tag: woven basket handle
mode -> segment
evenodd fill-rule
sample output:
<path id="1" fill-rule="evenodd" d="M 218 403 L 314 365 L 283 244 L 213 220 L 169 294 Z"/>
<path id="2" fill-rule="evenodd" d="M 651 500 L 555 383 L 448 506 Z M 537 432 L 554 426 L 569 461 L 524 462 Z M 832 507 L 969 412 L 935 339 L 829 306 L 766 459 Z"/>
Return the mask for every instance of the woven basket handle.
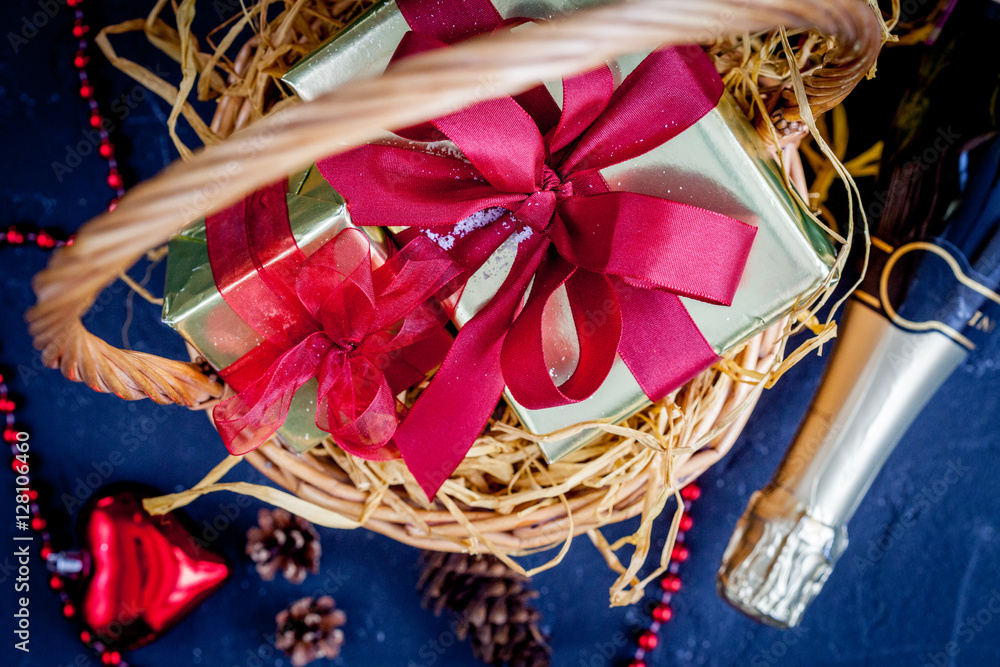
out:
<path id="1" fill-rule="evenodd" d="M 770 29 L 779 24 L 792 28 L 814 28 L 835 38 L 840 49 L 828 54 L 823 68 L 804 79 L 811 106 L 817 114 L 836 105 L 871 68 L 881 43 L 881 26 L 871 7 L 862 0 L 635 0 L 623 4 L 602 6 L 528 29 L 481 36 L 451 49 L 435 51 L 405 60 L 379 78 L 355 81 L 312 102 L 288 107 L 237 133 L 219 145 L 201 149 L 190 161 L 174 163 L 154 178 L 133 188 L 115 208 L 82 226 L 72 245 L 59 250 L 33 281 L 38 304 L 27 312 L 29 329 L 46 365 L 59 368 L 68 378 L 127 399 L 150 398 L 159 403 L 199 404 L 220 395 L 222 388 L 193 365 L 138 352 L 117 349 L 88 332 L 80 321 L 102 289 L 139 259 L 146 250 L 161 245 L 190 222 L 217 211 L 301 166 L 372 140 L 386 128 L 402 128 L 439 116 L 483 99 L 520 92 L 543 80 L 551 80 L 587 70 L 621 54 Z M 796 118 L 794 107 L 786 110 L 786 117 Z"/>

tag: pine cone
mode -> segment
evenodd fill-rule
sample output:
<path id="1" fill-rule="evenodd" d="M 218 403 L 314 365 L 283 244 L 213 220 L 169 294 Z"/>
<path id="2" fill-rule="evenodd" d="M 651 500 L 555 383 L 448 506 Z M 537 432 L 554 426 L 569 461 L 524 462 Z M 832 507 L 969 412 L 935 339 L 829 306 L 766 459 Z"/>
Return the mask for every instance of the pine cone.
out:
<path id="1" fill-rule="evenodd" d="M 423 594 L 423 605 L 438 615 L 447 607 L 456 615 L 456 634 L 460 640 L 469 637 L 475 657 L 487 665 L 518 667 L 549 667 L 551 658 L 547 639 L 537 626 L 541 615 L 531 602 L 538 597 L 538 593 L 530 588 L 530 579 L 512 570 L 496 557 L 424 551 L 422 557 L 423 568 L 417 587 Z"/>
<path id="2" fill-rule="evenodd" d="M 336 609 L 334 599 L 328 595 L 318 598 L 307 597 L 297 600 L 287 609 L 280 612 L 276 617 L 278 629 L 275 646 L 286 653 L 295 667 L 300 667 L 320 658 L 334 659 L 338 654 L 344 642 L 344 634 L 340 627 L 346 623 L 346 615 L 342 610 Z"/>
<path id="3" fill-rule="evenodd" d="M 262 508 L 258 515 L 258 526 L 250 528 L 247 533 L 246 552 L 254 562 L 258 573 L 264 580 L 271 581 L 279 571 L 292 583 L 302 583 L 309 572 L 318 573 L 321 548 L 318 533 L 311 523 L 280 508 L 272 510 Z"/>

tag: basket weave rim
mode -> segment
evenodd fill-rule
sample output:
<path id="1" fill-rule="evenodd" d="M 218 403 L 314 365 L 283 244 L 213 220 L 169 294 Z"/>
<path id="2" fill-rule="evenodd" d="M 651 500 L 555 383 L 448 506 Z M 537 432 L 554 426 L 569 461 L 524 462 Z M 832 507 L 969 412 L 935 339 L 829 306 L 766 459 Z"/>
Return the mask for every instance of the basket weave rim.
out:
<path id="1" fill-rule="evenodd" d="M 29 328 L 46 365 L 59 368 L 69 378 L 128 399 L 148 397 L 159 403 L 205 406 L 222 395 L 223 387 L 192 364 L 114 348 L 86 331 L 81 319 L 100 291 L 148 250 L 159 245 L 196 218 L 216 212 L 259 187 L 321 157 L 337 153 L 374 138 L 382 129 L 404 127 L 447 113 L 479 94 L 484 76 L 492 83 L 489 95 L 513 94 L 542 81 L 586 70 L 614 56 L 646 48 L 690 42 L 690 35 L 727 17 L 714 35 L 753 33 L 781 24 L 791 28 L 814 28 L 833 37 L 837 48 L 828 52 L 824 67 L 803 77 L 804 93 L 815 113 L 831 108 L 871 69 L 881 43 L 881 23 L 863 0 L 759 0 L 749 7 L 744 0 L 635 0 L 627 3 L 593 8 L 528 30 L 477 37 L 455 48 L 412 57 L 377 79 L 356 81 L 312 102 L 287 107 L 176 164 L 129 192 L 113 211 L 100 215 L 80 229 L 74 244 L 58 251 L 33 283 L 39 303 L 28 312 Z M 617 519 L 641 513 L 647 542 L 639 544 L 627 569 L 605 550 L 610 566 L 619 571 L 618 592 L 632 584 L 630 601 L 643 585 L 634 578 L 648 551 L 648 527 L 672 490 L 665 480 L 678 478 L 675 465 L 697 462 L 687 475 L 693 479 L 733 443 L 747 411 L 724 411 L 720 404 L 711 423 L 697 425 L 715 449 L 651 454 L 648 469 L 664 468 L 657 483 L 650 474 L 643 488 L 636 473 L 608 511 L 606 494 L 593 512 Z M 476 527 L 453 511 L 453 500 L 440 498 L 453 522 L 442 521 L 436 548 L 447 550 L 488 548 L 501 557 L 552 544 L 551 536 L 587 532 L 594 541 L 601 519 L 574 521 L 568 510 L 564 517 L 556 508 L 591 507 L 585 494 L 543 506 L 547 518 L 533 533 L 531 513 L 507 525 L 503 516 L 518 519 L 518 513 L 490 516 L 487 533 L 461 536 L 460 528 Z M 413 535 L 412 513 L 400 514 L 401 523 L 371 507 L 371 493 L 362 501 L 338 501 L 322 487 L 332 479 L 312 454 L 294 463 L 273 445 L 247 457 L 267 475 L 317 504 L 351 502 L 369 528 L 422 547 L 427 538 Z M 742 352 L 742 366 L 764 377 L 783 352 L 787 326 L 754 339 Z M 751 384 L 714 370 L 705 395 L 726 393 L 722 405 L 742 394 L 736 406 L 745 407 L 755 400 L 763 381 Z M 775 110 L 783 119 L 797 120 L 799 110 L 793 97 Z M 179 7 L 193 9 L 193 0 L 184 0 Z M 657 405 L 663 419 L 670 405 Z M 188 91 L 195 82 L 184 77 Z"/>

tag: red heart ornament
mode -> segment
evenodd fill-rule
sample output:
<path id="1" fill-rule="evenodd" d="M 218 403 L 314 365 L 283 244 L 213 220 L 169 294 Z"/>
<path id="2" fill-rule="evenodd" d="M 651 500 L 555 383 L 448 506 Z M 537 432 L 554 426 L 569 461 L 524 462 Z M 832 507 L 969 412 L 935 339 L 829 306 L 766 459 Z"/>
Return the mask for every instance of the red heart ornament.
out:
<path id="1" fill-rule="evenodd" d="M 174 513 L 153 517 L 142 508 L 142 499 L 156 494 L 150 490 L 131 485 L 105 490 L 93 499 L 83 511 L 79 520 L 84 550 L 84 569 L 90 572 L 79 608 L 82 620 L 96 638 L 115 648 L 128 649 L 139 647 L 156 639 L 220 587 L 229 576 L 231 568 L 223 557 L 199 544 Z"/>

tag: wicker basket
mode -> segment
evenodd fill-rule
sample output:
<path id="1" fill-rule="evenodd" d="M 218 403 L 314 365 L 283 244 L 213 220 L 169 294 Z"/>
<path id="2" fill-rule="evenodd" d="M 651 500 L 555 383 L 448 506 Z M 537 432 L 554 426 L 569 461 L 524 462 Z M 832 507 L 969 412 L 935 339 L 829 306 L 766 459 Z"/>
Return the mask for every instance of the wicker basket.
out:
<path id="1" fill-rule="evenodd" d="M 786 86 L 770 97 L 757 123 L 774 136 L 835 106 L 872 67 L 885 31 L 879 15 L 859 0 L 637 0 L 623 5 L 597 8 L 527 30 L 476 38 L 453 49 L 409 59 L 378 79 L 357 81 L 308 104 L 263 104 L 264 90 L 289 62 L 338 27 L 336 21 L 294 21 L 304 2 L 288 3 L 282 17 L 260 28 L 264 36 L 249 41 L 232 62 L 197 52 L 189 38 L 190 20 L 175 33 L 156 17 L 113 27 L 106 33 L 143 29 L 175 55 L 187 73 L 179 91 L 142 74 L 112 50 L 105 33 L 98 41 L 112 60 L 175 104 L 172 119 L 187 116 L 209 147 L 171 166 L 157 177 L 134 188 L 114 210 L 90 221 L 34 280 L 38 303 L 28 314 L 31 332 L 46 364 L 98 391 L 203 409 L 214 404 L 227 390 L 195 365 L 113 347 L 87 332 L 80 320 L 101 290 L 142 256 L 195 219 L 219 209 L 300 166 L 370 139 L 382 128 L 402 128 L 453 110 L 487 79 L 498 96 L 590 68 L 613 56 L 659 45 L 712 41 L 764 31 L 757 42 L 775 44 L 786 37 L 773 26 L 815 31 L 819 65 L 801 76 L 798 97 Z M 784 359 L 785 340 L 802 318 L 791 317 L 747 343 L 673 395 L 620 425 L 602 425 L 602 439 L 549 466 L 509 409 L 476 444 L 431 505 L 426 504 L 400 461 L 372 462 L 352 458 L 329 441 L 301 456 L 271 441 L 245 457 L 255 468 L 299 498 L 399 541 L 422 548 L 449 551 L 489 550 L 504 558 L 562 545 L 557 563 L 575 535 L 587 533 L 619 576 L 611 591 L 613 604 L 633 602 L 666 564 L 667 550 L 660 557 L 660 568 L 641 581 L 637 575 L 649 552 L 651 524 L 671 495 L 722 457 L 735 441 L 763 387 L 795 359 Z M 199 93 L 222 93 L 212 126 L 200 125 L 184 99 L 200 72 Z M 598 528 L 642 514 L 638 533 L 620 544 L 608 545 Z M 356 10 L 358 2 L 330 2 L 322 6 L 331 18 Z M 626 541 L 636 546 L 627 568 L 614 553 Z M 202 494 L 236 460 L 231 460 L 198 486 Z M 803 295 L 803 313 L 824 295 Z M 726 52 L 715 49 L 716 60 L 726 76 Z M 160 512 L 188 501 L 166 499 Z M 249 63 L 255 63 L 254 77 L 242 77 Z M 805 94 L 813 114 L 797 105 Z M 178 17 L 194 3 L 186 0 L 179 5 Z M 270 57 L 266 76 L 260 58 Z M 229 72 L 228 84 L 214 68 Z M 672 539 L 681 516 L 675 513 Z"/>

